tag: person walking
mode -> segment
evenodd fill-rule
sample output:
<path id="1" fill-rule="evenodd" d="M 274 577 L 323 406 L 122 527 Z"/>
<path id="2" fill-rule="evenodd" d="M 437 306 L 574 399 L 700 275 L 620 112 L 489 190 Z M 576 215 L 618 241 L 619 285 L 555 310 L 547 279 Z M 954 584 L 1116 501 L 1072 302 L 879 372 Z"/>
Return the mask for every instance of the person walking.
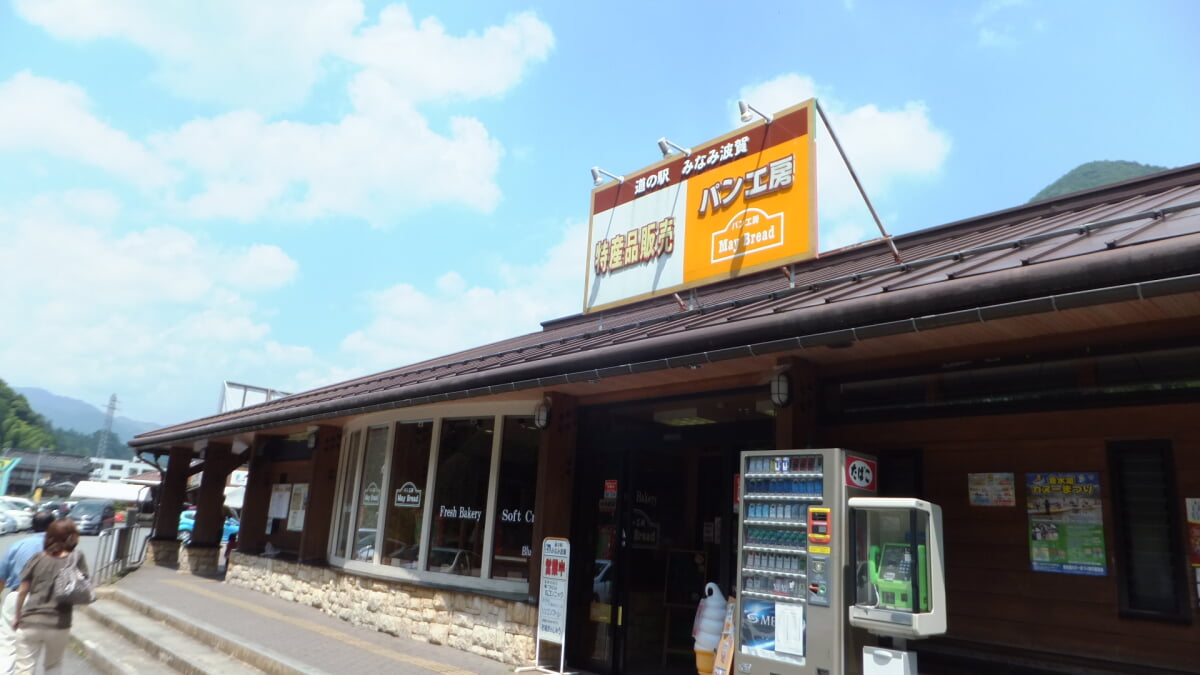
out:
<path id="1" fill-rule="evenodd" d="M 22 572 L 17 594 L 16 609 L 17 618 L 13 621 L 13 630 L 17 632 L 15 673 L 22 675 L 34 675 L 40 659 L 43 663 L 46 675 L 61 673 L 61 666 L 72 622 L 73 606 L 67 603 L 58 603 L 53 598 L 55 577 L 68 564 L 74 562 L 84 574 L 89 574 L 82 552 L 71 556 L 80 539 L 74 520 L 67 518 L 52 521 L 45 534 L 43 552 L 30 559 Z"/>
<path id="2" fill-rule="evenodd" d="M 0 562 L 0 577 L 5 583 L 5 595 L 0 605 L 0 673 L 11 673 L 15 661 L 16 635 L 12 627 L 17 617 L 16 608 L 17 592 L 21 579 L 21 573 L 28 561 L 44 549 L 44 538 L 47 528 L 57 517 L 50 511 L 46 510 L 36 513 L 32 520 L 33 535 L 26 537 L 9 548 Z"/>

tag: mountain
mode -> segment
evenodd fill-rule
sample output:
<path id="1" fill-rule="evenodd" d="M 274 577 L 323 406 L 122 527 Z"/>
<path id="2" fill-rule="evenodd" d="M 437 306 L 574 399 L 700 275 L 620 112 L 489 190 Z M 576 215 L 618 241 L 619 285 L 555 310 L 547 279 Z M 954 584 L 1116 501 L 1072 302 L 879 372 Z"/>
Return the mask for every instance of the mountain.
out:
<path id="1" fill-rule="evenodd" d="M 1155 166 L 1126 161 L 1094 161 L 1078 166 L 1042 190 L 1032 198 L 1030 202 L 1038 201 L 1135 178 L 1167 170 L 1166 167 Z"/>
<path id="2" fill-rule="evenodd" d="M 89 434 L 103 429 L 107 412 L 96 406 L 80 400 L 58 395 L 37 387 L 12 387 L 15 391 L 21 394 L 28 400 L 30 407 L 56 427 L 73 430 L 85 434 Z M 160 428 L 164 425 L 138 421 L 116 415 L 113 422 L 112 432 L 124 443 L 138 434 Z"/>

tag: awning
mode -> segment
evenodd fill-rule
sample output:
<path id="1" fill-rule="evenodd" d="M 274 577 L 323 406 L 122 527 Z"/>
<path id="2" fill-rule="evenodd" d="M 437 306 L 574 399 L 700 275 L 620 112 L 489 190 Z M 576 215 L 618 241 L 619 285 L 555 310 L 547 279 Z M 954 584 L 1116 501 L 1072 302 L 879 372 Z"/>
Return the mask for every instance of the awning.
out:
<path id="1" fill-rule="evenodd" d="M 142 502 L 149 501 L 152 497 L 150 487 L 145 485 L 135 485 L 123 483 L 92 481 L 80 481 L 70 494 L 70 500 L 91 499 L 110 499 L 115 501 L 134 502 Z"/>

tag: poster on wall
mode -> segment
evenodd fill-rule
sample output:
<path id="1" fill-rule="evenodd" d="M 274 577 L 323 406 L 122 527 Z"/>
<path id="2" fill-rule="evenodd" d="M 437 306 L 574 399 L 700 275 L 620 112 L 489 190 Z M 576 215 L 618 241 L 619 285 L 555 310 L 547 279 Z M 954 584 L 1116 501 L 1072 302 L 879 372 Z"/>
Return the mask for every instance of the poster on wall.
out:
<path id="1" fill-rule="evenodd" d="M 968 487 L 970 503 L 973 506 L 992 506 L 1007 507 L 1016 505 L 1014 473 L 969 473 L 968 478 Z"/>
<path id="2" fill-rule="evenodd" d="M 1188 526 L 1188 541 L 1189 561 L 1192 567 L 1200 568 L 1200 498 L 1189 498 L 1185 500 Z"/>
<path id="3" fill-rule="evenodd" d="M 308 484 L 297 483 L 292 485 L 287 521 L 287 530 L 297 532 L 303 530 L 308 498 Z"/>
<path id="4" fill-rule="evenodd" d="M 291 489 L 292 485 L 289 483 L 282 483 L 273 485 L 269 507 L 268 519 L 283 519 L 288 517 L 288 508 L 290 504 L 291 496 Z"/>
<path id="5" fill-rule="evenodd" d="M 1105 576 L 1107 572 L 1103 525 L 1103 506 L 1099 475 L 1095 472 L 1073 473 L 1026 473 L 1031 568 L 1035 571 L 1096 576 Z"/>

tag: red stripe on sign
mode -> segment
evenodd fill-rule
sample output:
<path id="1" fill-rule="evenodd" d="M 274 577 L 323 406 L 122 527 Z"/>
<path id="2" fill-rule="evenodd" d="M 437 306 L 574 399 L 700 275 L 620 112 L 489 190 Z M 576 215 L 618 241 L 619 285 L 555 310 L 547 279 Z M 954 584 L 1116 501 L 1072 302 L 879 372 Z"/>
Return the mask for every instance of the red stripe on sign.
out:
<path id="1" fill-rule="evenodd" d="M 693 150 L 692 157 L 702 156 L 742 137 L 747 137 L 748 154 L 756 154 L 809 133 L 810 106 L 805 106 L 786 115 L 775 118 L 771 124 L 760 124 L 748 129 L 728 134 L 704 146 Z M 659 173 L 662 169 L 667 168 L 673 181 L 655 189 L 679 184 L 693 176 L 702 175 L 703 171 L 684 176 L 683 169 L 688 157 L 678 155 L 625 178 L 625 183 L 613 182 L 593 190 L 591 215 L 605 211 L 650 193 L 650 189 L 637 195 L 636 189 L 639 179 L 646 179 Z"/>

